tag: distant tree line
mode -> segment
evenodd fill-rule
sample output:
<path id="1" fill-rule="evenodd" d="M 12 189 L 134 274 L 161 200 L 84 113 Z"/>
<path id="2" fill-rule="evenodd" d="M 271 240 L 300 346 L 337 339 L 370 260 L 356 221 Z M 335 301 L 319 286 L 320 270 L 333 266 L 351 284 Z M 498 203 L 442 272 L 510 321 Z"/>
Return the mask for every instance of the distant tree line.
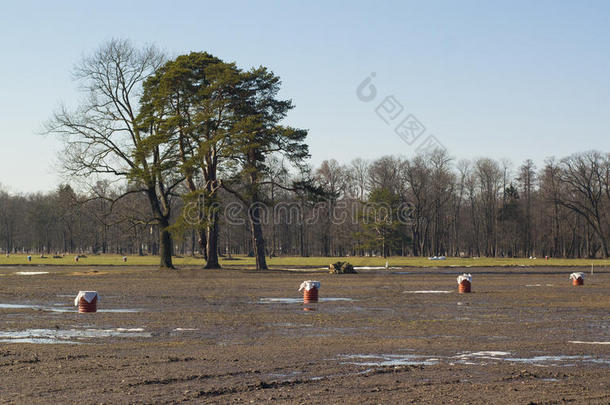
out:
<path id="1" fill-rule="evenodd" d="M 99 183 L 95 194 L 77 195 L 69 185 L 61 185 L 55 192 L 23 195 L 12 195 L 0 190 L 0 250 L 4 253 L 37 253 L 51 255 L 72 253 L 159 254 L 159 245 L 155 225 L 146 221 L 150 214 L 142 212 L 142 204 L 146 202 L 141 195 L 134 194 L 112 205 L 111 199 L 118 195 L 109 189 L 107 184 Z"/>
<path id="2" fill-rule="evenodd" d="M 537 256 L 566 257 L 609 257 L 610 219 L 610 154 L 593 151 L 573 155 L 560 160 L 548 159 L 539 170 L 530 159 L 513 169 L 510 162 L 483 158 L 472 161 L 461 160 L 456 162 L 444 151 L 437 150 L 408 159 L 389 156 L 370 162 L 357 159 L 344 166 L 332 161 L 323 163 L 315 172 L 316 181 L 324 189 L 337 195 L 349 205 L 385 202 L 384 207 L 408 207 L 406 220 L 394 216 L 390 221 L 360 221 L 354 227 L 333 225 L 331 220 L 322 234 L 315 228 L 312 235 L 321 235 L 312 246 L 312 254 L 375 254 L 379 255 L 524 257 Z"/>
<path id="3" fill-rule="evenodd" d="M 304 165 L 292 171 L 281 154 L 267 155 L 256 192 L 257 220 L 265 243 L 263 254 L 269 258 L 280 255 L 323 256 L 362 255 L 540 257 L 609 257 L 610 223 L 610 155 L 594 151 L 576 154 L 559 160 L 549 159 L 538 169 L 530 159 L 515 168 L 508 162 L 485 158 L 455 161 L 444 151 L 437 150 L 410 158 L 387 156 L 371 161 L 355 159 L 345 165 L 331 159 L 314 168 Z M 128 182 L 120 188 L 107 181 L 98 181 L 86 192 L 76 193 L 66 184 L 49 194 L 13 195 L 0 191 L 0 247 L 3 252 L 70 252 L 144 254 L 159 254 L 161 234 L 147 195 Z M 252 200 L 222 188 L 215 191 L 213 204 L 194 198 L 185 180 L 176 187 L 176 197 L 170 200 L 169 232 L 173 238 L 172 254 L 206 256 L 207 246 L 201 244 L 201 231 L 209 226 L 208 218 L 213 212 L 218 233 L 216 255 L 256 255 L 257 246 L 252 234 Z M 247 187 L 234 181 L 230 187 Z"/>

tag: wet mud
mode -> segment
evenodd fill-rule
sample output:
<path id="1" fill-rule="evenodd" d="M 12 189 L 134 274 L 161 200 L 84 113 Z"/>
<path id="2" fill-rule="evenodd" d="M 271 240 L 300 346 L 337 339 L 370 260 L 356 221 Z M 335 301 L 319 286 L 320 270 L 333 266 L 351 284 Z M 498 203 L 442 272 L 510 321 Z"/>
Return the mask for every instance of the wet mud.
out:
<path id="1" fill-rule="evenodd" d="M 383 269 L 364 269 L 355 275 L 310 274 L 275 270 L 263 272 L 242 269 L 162 271 L 143 267 L 86 269 L 53 267 L 38 269 L 49 274 L 16 275 L 14 269 L 0 267 L 0 403 L 314 403 L 593 403 L 610 403 L 610 270 L 597 270 L 579 287 L 573 287 L 568 278 L 573 269 L 546 269 L 468 268 L 473 277 L 471 294 L 458 294 L 456 276 L 462 269 L 390 271 Z M 97 313 L 78 314 L 72 302 L 79 290 L 97 290 L 100 297 Z M 305 305 L 297 289 L 302 281 L 314 277 L 321 282 L 319 303 Z"/>

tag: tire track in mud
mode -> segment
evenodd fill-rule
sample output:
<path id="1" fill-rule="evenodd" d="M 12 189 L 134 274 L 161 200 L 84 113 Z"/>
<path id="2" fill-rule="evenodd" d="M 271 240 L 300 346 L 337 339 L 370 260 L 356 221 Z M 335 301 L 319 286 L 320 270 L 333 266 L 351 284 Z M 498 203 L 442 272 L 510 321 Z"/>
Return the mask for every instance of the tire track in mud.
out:
<path id="1" fill-rule="evenodd" d="M 204 390 L 189 390 L 185 391 L 184 401 L 198 399 L 213 398 L 225 395 L 242 394 L 269 389 L 277 389 L 287 387 L 292 387 L 321 382 L 322 381 L 326 382 L 337 379 L 360 376 L 365 377 L 384 374 L 397 374 L 409 372 L 417 370 L 423 370 L 425 366 L 417 365 L 404 365 L 406 366 L 369 368 L 363 371 L 334 374 L 318 377 L 307 377 L 284 380 L 270 381 L 260 381 L 233 386 L 229 386 Z M 175 377 L 160 379 L 149 379 L 136 383 L 127 384 L 127 387 L 132 388 L 141 386 L 178 384 L 187 382 L 208 380 L 216 378 L 231 377 L 253 374 L 263 374 L 260 370 L 251 371 L 225 373 L 221 374 L 206 374 L 192 375 L 181 377 Z M 174 403 L 182 401 L 168 401 L 165 403 Z"/>
<path id="2" fill-rule="evenodd" d="M 220 374 L 196 374 L 180 377 L 172 377 L 160 379 L 146 379 L 140 382 L 128 383 L 124 386 L 131 388 L 142 386 L 157 385 L 167 385 L 177 383 L 181 383 L 195 381 L 199 380 L 201 381 L 216 378 L 233 377 L 250 374 L 259 374 L 261 371 L 240 371 L 238 372 L 232 372 Z"/>

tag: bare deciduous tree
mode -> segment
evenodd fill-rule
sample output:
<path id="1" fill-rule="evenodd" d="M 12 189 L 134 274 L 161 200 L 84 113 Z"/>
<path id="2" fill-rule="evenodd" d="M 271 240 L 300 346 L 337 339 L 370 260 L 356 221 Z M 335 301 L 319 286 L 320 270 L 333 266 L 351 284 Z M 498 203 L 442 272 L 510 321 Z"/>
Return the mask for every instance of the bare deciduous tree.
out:
<path id="1" fill-rule="evenodd" d="M 155 127 L 143 128 L 137 123 L 141 85 L 164 61 L 164 55 L 153 46 L 137 49 L 127 40 L 111 40 L 76 66 L 74 74 L 86 96 L 73 112 L 62 106 L 47 124 L 47 132 L 63 136 L 65 147 L 62 157 L 65 170 L 72 176 L 82 176 L 94 182 L 102 178 L 122 179 L 131 183 L 127 193 L 145 193 L 150 205 L 152 216 L 159 226 L 160 236 L 160 267 L 172 268 L 172 238 L 168 229 L 170 225 L 172 192 L 182 180 L 175 170 L 176 164 L 168 139 L 158 136 Z"/>
<path id="2" fill-rule="evenodd" d="M 605 156 L 598 152 L 593 151 L 588 153 L 575 154 L 562 160 L 560 164 L 561 169 L 560 176 L 560 181 L 562 185 L 562 191 L 559 195 L 558 203 L 573 211 L 586 220 L 599 240 L 604 258 L 609 257 L 610 251 L 608 243 L 608 235 L 610 235 L 610 201 L 608 167 L 610 163 L 607 155 Z"/>

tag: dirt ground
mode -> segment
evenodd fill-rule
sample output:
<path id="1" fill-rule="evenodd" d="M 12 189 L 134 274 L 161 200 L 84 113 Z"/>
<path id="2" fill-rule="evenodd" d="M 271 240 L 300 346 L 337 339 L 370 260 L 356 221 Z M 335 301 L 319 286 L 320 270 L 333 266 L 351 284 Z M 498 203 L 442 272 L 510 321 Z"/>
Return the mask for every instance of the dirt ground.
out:
<path id="1" fill-rule="evenodd" d="M 276 270 L 264 272 L 232 269 L 209 271 L 194 269 L 166 271 L 150 268 L 0 267 L 0 403 L 38 404 L 43 403 L 244 403 L 335 404 L 436 403 L 501 404 L 610 403 L 610 269 L 596 269 L 582 287 L 573 287 L 567 277 L 575 268 L 455 268 L 364 270 L 355 275 L 331 275 L 316 271 Z M 100 297 L 98 313 L 78 314 L 72 304 L 78 290 L 98 290 Z M 321 281 L 320 303 L 306 306 L 300 302 L 299 284 L 308 278 Z M 472 294 L 457 294 L 456 276 L 465 270 L 473 274 Z M 45 274 L 17 274 L 21 272 L 49 272 Z"/>

